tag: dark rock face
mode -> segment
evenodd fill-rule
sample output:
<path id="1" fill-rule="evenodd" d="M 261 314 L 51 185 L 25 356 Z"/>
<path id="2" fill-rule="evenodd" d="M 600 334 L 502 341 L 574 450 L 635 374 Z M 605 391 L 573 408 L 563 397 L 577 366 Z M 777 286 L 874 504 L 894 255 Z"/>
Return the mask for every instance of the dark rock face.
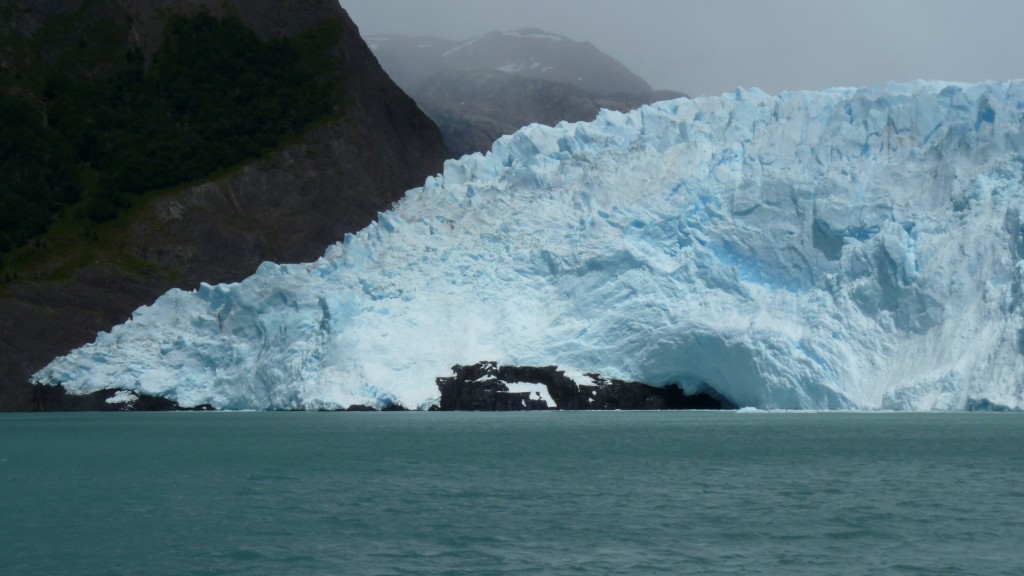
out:
<path id="1" fill-rule="evenodd" d="M 410 410 L 399 404 L 394 404 L 388 405 L 379 409 L 370 406 L 359 404 L 355 404 L 349 406 L 343 410 L 339 410 L 337 411 L 354 412 L 406 412 Z"/>
<path id="2" fill-rule="evenodd" d="M 31 410 L 38 411 L 162 411 L 179 410 L 198 411 L 215 410 L 208 404 L 184 408 L 174 401 L 166 398 L 146 395 L 128 394 L 112 389 L 107 389 L 84 395 L 68 394 L 62 386 L 32 385 L 29 401 Z"/>
<path id="3" fill-rule="evenodd" d="M 707 393 L 687 395 L 676 384 L 660 388 L 640 383 L 604 378 L 588 372 L 591 384 L 578 384 L 555 367 L 501 366 L 494 362 L 484 361 L 468 366 L 457 365 L 452 368 L 454 376 L 437 378 L 436 382 L 441 395 L 439 410 L 459 410 L 496 411 L 559 409 L 564 410 L 638 410 L 735 409 L 736 405 Z M 508 383 L 528 383 L 544 385 L 556 406 L 548 406 L 545 400 L 532 398 L 528 392 L 509 392 Z"/>
<path id="4" fill-rule="evenodd" d="M 184 0 L 107 0 L 132 16 L 134 38 L 140 39 L 149 58 L 159 45 L 162 12 L 207 10 L 215 16 L 230 11 L 262 37 L 290 36 L 332 19 L 340 25 L 339 41 L 328 51 L 346 85 L 345 116 L 313 127 L 276 152 L 215 179 L 170 192 L 134 215 L 126 228 L 100 230 L 100 246 L 88 262 L 46 261 L 15 281 L 0 286 L 0 410 L 40 410 L 28 378 L 54 358 L 93 340 L 97 333 L 127 320 L 134 309 L 149 303 L 171 288 L 195 289 L 200 282 L 233 282 L 252 274 L 262 261 L 295 262 L 315 260 L 332 243 L 365 226 L 409 189 L 421 185 L 425 177 L 440 170 L 447 153 L 438 129 L 382 70 L 337 0 L 262 1 Z M 13 14 L 26 22 L 22 32 L 29 35 L 36 22 L 74 12 L 81 0 L 56 0 L 41 4 L 18 0 Z M 46 406 L 66 406 L 64 401 Z"/>
<path id="5" fill-rule="evenodd" d="M 457 365 L 453 367 L 454 377 L 435 379 L 441 395 L 439 410 L 495 411 L 540 410 L 549 408 L 545 400 L 539 399 L 532 399 L 530 393 L 525 392 L 519 393 L 510 392 L 506 382 L 534 382 L 530 380 L 510 378 L 507 371 L 503 373 L 494 362 L 481 362 L 475 365 L 465 366 Z"/>

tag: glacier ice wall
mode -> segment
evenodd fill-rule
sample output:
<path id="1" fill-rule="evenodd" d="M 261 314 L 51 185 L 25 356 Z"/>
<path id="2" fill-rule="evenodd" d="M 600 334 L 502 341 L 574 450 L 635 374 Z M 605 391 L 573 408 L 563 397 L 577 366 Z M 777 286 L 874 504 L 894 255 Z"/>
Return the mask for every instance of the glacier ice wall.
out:
<path id="1" fill-rule="evenodd" d="M 1024 228 L 1020 219 L 1024 200 L 1024 81 L 968 85 L 929 82 L 771 96 L 754 89 L 718 97 L 662 102 L 626 114 L 604 111 L 592 122 L 529 127 L 495 142 L 491 153 L 453 161 L 364 230 L 331 247 L 317 262 L 291 265 L 264 264 L 244 282 L 168 293 L 127 322 L 41 370 L 34 379 L 81 393 L 110 387 L 170 397 L 183 405 L 207 404 L 232 409 L 345 407 L 350 404 L 426 406 L 438 395 L 433 378 L 448 374 L 452 364 L 488 360 L 525 365 L 558 365 L 573 374 L 586 371 L 653 384 L 679 383 L 690 392 L 708 385 L 738 405 L 766 408 L 962 409 L 980 400 L 1009 407 L 1024 407 Z"/>

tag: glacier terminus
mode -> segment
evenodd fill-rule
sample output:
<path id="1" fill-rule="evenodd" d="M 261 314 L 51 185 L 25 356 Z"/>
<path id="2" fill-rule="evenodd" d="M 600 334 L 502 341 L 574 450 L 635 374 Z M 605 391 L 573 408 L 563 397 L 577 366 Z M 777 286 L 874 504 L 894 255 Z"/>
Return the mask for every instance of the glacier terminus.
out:
<path id="1" fill-rule="evenodd" d="M 169 292 L 124 323 L 42 369 L 32 379 L 80 394 L 109 388 L 170 398 L 187 407 L 207 403 L 222 409 L 319 409 L 353 405 L 427 407 L 438 399 L 435 378 L 449 374 L 453 365 L 487 361 L 521 365 L 556 365 L 575 377 L 587 372 L 660 386 L 678 384 L 688 393 L 711 390 L 738 406 L 771 409 L 965 410 L 980 407 L 1024 408 L 1024 81 L 966 84 L 921 81 L 869 89 L 846 88 L 775 95 L 741 89 L 728 95 L 661 102 L 627 113 L 602 111 L 593 122 L 528 126 L 495 142 L 491 152 L 455 159 L 363 230 L 330 247 L 317 262 L 264 265 L 243 282 Z"/>

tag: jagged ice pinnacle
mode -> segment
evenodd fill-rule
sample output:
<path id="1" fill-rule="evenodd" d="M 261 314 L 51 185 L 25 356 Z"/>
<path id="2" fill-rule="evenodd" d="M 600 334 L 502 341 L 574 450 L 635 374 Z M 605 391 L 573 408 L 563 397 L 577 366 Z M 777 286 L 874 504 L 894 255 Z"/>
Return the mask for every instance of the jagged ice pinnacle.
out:
<path id="1" fill-rule="evenodd" d="M 924 82 L 873 89 L 839 89 L 771 95 L 755 90 L 714 97 L 661 102 L 626 114 L 602 111 L 594 122 L 529 127 L 495 142 L 491 153 L 453 161 L 364 230 L 329 248 L 317 262 L 289 265 L 263 264 L 253 276 L 239 283 L 171 291 L 128 321 L 39 371 L 33 379 L 82 393 L 108 387 L 168 397 L 186 406 L 206 403 L 229 409 L 344 407 L 351 404 L 427 406 L 438 396 L 434 377 L 447 375 L 452 364 L 488 360 L 521 365 L 557 365 L 574 375 L 585 371 L 657 385 L 679 383 L 690 393 L 708 386 L 738 405 L 764 408 L 963 409 L 978 404 L 1024 407 L 1024 239 L 1020 213 L 1024 202 L 1024 81 L 970 85 Z"/>

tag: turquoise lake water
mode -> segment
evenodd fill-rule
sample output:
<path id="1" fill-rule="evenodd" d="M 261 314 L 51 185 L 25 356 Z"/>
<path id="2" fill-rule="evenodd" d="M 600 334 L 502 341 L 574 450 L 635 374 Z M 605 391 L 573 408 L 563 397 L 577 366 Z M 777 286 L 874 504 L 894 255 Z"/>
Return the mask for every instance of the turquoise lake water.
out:
<path id="1" fill-rule="evenodd" d="M 479 575 L 756 574 L 874 575 L 879 574 L 1024 575 L 1024 414 L 715 413 L 711 412 L 535 412 L 531 413 L 198 413 L 0 414 L 0 575 Z"/>

